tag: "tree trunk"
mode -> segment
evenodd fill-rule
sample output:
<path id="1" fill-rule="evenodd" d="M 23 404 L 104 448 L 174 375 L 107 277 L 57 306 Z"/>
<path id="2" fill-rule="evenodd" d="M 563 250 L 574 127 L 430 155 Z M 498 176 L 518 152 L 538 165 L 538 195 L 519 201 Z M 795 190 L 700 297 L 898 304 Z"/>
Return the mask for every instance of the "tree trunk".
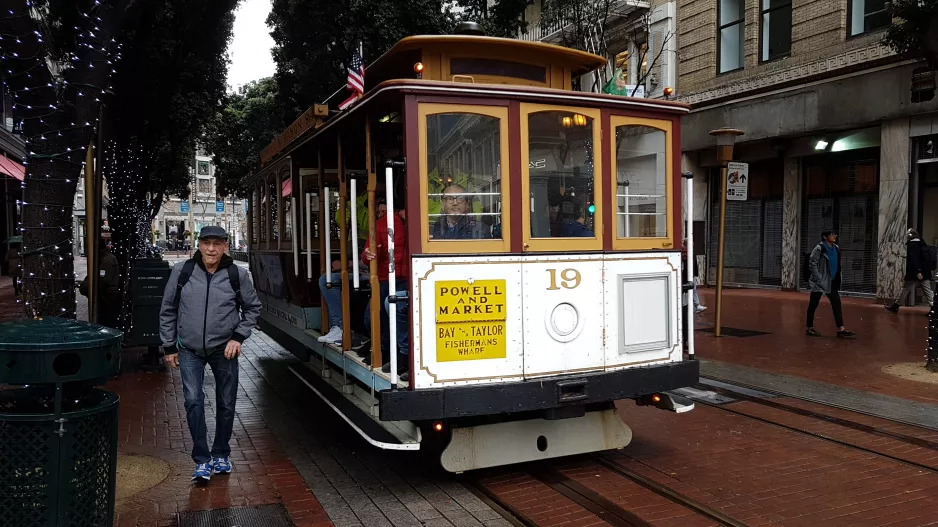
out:
<path id="1" fill-rule="evenodd" d="M 72 226 L 74 193 L 82 172 L 86 151 L 94 136 L 98 109 L 110 76 L 110 42 L 103 43 L 87 33 L 79 37 L 77 50 L 69 53 L 73 60 L 62 78 L 54 78 L 48 67 L 48 51 L 36 32 L 40 27 L 31 17 L 28 5 L 23 1 L 11 9 L 0 25 L 0 33 L 23 36 L 14 43 L 9 39 L 4 40 L 6 49 L 17 54 L 17 60 L 4 60 L 4 68 L 10 75 L 4 80 L 15 95 L 14 117 L 23 122 L 23 135 L 27 142 L 27 159 L 22 208 L 24 305 L 27 316 L 75 316 L 74 262 L 72 257 L 73 231 Z M 82 2 L 82 10 L 89 13 L 89 23 L 99 28 L 94 34 L 118 34 L 121 7 L 104 3 L 93 9 L 87 7 L 93 2 Z"/>

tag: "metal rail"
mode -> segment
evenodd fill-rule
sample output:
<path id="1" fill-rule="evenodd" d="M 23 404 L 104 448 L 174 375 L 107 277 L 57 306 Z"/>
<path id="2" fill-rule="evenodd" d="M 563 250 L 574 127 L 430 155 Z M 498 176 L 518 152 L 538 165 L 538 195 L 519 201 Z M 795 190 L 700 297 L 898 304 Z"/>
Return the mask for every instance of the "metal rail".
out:
<path id="1" fill-rule="evenodd" d="M 796 394 L 774 390 L 763 387 L 711 376 L 700 375 L 699 378 L 760 392 L 772 395 L 788 397 L 829 407 L 848 411 L 859 414 L 877 418 L 904 425 L 934 432 L 938 432 L 938 427 L 934 427 L 909 421 L 894 418 L 884 415 L 858 409 Z"/>
<path id="2" fill-rule="evenodd" d="M 770 419 L 757 416 L 742 411 L 727 407 L 725 404 L 717 404 L 697 398 L 696 402 L 730 413 L 804 435 L 819 439 L 842 446 L 887 459 L 933 473 L 938 473 L 938 467 L 934 467 L 875 450 L 838 439 L 819 433 L 809 431 L 804 429 L 774 421 Z"/>
<path id="3" fill-rule="evenodd" d="M 655 493 L 692 510 L 724 526 L 731 527 L 748 527 L 747 524 L 734 519 L 721 512 L 669 488 L 664 485 L 643 476 L 595 454 L 591 456 L 591 460 Z"/>

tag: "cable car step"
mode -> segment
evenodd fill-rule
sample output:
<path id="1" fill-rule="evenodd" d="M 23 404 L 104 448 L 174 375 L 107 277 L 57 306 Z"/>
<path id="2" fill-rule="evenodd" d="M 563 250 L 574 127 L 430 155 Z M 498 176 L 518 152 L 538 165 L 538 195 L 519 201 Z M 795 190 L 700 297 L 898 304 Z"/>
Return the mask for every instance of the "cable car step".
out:
<path id="1" fill-rule="evenodd" d="M 289 370 L 318 396 L 363 438 L 370 444 L 378 448 L 389 450 L 420 450 L 420 437 L 412 438 L 398 437 L 380 424 L 365 411 L 350 400 L 351 394 L 344 394 L 308 368 L 302 365 L 290 365 Z"/>

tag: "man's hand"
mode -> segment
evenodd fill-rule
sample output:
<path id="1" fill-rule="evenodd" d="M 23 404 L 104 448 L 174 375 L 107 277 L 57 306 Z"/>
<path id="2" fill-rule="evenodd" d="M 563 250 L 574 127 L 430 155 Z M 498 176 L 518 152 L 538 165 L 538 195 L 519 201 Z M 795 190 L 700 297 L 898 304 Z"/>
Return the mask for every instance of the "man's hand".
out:
<path id="1" fill-rule="evenodd" d="M 230 360 L 238 357 L 240 353 L 241 349 L 241 343 L 235 340 L 229 340 L 226 346 L 224 355 L 226 359 Z"/>
<path id="2" fill-rule="evenodd" d="M 365 249 L 363 255 L 365 260 L 369 261 L 369 262 L 375 259 L 375 253 L 374 253 L 369 249 Z"/>
<path id="3" fill-rule="evenodd" d="M 179 366 L 178 353 L 172 353 L 174 354 L 165 355 L 164 358 L 165 364 L 173 368 L 178 368 Z"/>

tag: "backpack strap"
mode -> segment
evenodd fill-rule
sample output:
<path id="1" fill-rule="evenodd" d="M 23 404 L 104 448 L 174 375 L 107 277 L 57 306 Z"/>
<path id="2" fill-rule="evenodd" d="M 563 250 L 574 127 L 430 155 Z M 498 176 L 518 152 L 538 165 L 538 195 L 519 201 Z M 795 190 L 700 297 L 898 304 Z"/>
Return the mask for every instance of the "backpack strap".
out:
<path id="1" fill-rule="evenodd" d="M 190 278 L 196 263 L 195 259 L 189 259 L 184 264 L 180 273 L 177 278 L 176 290 L 173 301 L 174 307 L 178 307 L 180 301 L 181 291 Z"/>
<path id="2" fill-rule="evenodd" d="M 238 266 L 233 263 L 227 267 L 227 270 L 230 284 L 235 294 L 236 300 L 236 306 L 240 311 L 242 304 L 242 300 L 240 286 L 240 275 Z"/>

